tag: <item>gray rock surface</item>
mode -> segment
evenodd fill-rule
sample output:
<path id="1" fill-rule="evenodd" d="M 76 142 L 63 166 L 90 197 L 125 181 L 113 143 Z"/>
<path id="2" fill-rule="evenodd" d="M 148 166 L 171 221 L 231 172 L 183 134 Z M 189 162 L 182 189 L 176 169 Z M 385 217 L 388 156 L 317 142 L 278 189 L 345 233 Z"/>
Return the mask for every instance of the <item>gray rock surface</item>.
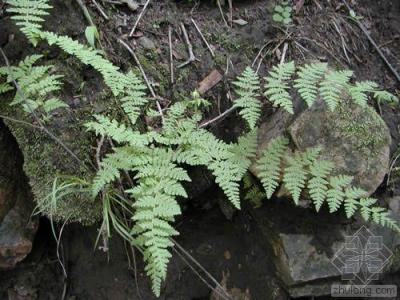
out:
<path id="1" fill-rule="evenodd" d="M 333 112 L 328 111 L 325 104 L 319 99 L 311 108 L 307 108 L 299 101 L 295 101 L 295 114 L 291 115 L 282 110 L 278 110 L 268 121 L 260 126 L 258 138 L 259 142 L 258 157 L 266 149 L 271 141 L 280 136 L 290 137 L 292 149 L 303 151 L 310 147 L 318 146 L 322 148 L 321 158 L 333 161 L 336 167 L 335 173 L 354 176 L 353 184 L 361 187 L 371 194 L 376 190 L 383 180 L 388 170 L 390 155 L 391 136 L 388 128 L 380 116 L 370 107 L 363 108 L 355 105 L 345 104 Z M 252 173 L 257 176 L 254 164 L 251 168 Z"/>

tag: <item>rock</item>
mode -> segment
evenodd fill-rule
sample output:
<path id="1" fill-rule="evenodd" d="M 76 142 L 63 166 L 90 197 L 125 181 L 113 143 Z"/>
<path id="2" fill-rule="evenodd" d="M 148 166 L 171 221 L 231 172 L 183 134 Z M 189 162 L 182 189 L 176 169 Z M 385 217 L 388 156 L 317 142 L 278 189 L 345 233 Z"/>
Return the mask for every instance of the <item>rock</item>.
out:
<path id="1" fill-rule="evenodd" d="M 391 138 L 389 130 L 380 116 L 375 112 L 373 108 L 368 106 L 364 108 L 357 105 L 344 105 L 333 112 L 327 111 L 323 102 L 317 102 L 316 104 L 299 115 L 290 126 L 289 131 L 292 140 L 298 150 L 303 151 L 310 147 L 318 146 L 322 148 L 321 158 L 335 162 L 336 173 L 341 174 L 345 174 L 354 176 L 353 184 L 361 187 L 370 194 L 374 192 L 384 179 L 389 167 Z"/>
<path id="2" fill-rule="evenodd" d="M 0 122 L 0 268 L 12 268 L 29 254 L 32 248 L 32 244 L 37 228 L 38 223 L 37 218 L 30 218 L 34 207 L 32 197 L 29 191 L 28 184 L 22 171 L 22 158 L 18 151 L 18 146 L 8 130 L 2 122 Z"/>
<path id="3" fill-rule="evenodd" d="M 291 138 L 293 149 L 303 151 L 310 147 L 322 147 L 321 159 L 326 159 L 334 162 L 336 167 L 334 173 L 354 176 L 353 183 L 367 191 L 370 196 L 382 182 L 389 166 L 391 137 L 389 130 L 380 116 L 370 107 L 361 107 L 356 105 L 344 104 L 333 112 L 329 111 L 320 99 L 310 108 L 306 108 L 299 100 L 295 102 L 295 114 L 291 115 L 282 110 L 278 110 L 269 121 L 261 125 L 258 136 L 259 142 L 258 157 L 274 138 L 284 135 Z M 253 165 L 250 170 L 257 176 L 257 172 Z"/>
<path id="4" fill-rule="evenodd" d="M 252 209 L 251 213 L 259 228 L 261 235 L 259 240 L 266 249 L 266 253 L 273 261 L 279 277 L 292 297 L 315 296 L 326 295 L 330 293 L 330 284 L 333 282 L 326 279 L 337 279 L 341 274 L 331 262 L 333 256 L 343 243 L 347 228 L 342 226 L 341 219 L 326 212 L 318 214 L 308 209 L 295 207 L 291 202 L 275 202 L 271 202 L 258 209 Z"/>
<path id="5" fill-rule="evenodd" d="M 156 47 L 154 42 L 148 38 L 144 36 L 138 39 L 138 43 L 145 49 L 150 50 L 154 50 Z"/>
<path id="6" fill-rule="evenodd" d="M 400 235 L 387 228 L 375 224 L 362 222 L 361 218 L 349 220 L 342 215 L 329 214 L 325 209 L 318 213 L 311 210 L 296 206 L 289 202 L 280 201 L 276 202 L 272 201 L 258 209 L 249 209 L 256 223 L 261 235 L 259 240 L 265 248 L 266 255 L 270 257 L 277 271 L 278 276 L 284 284 L 286 289 L 292 298 L 330 295 L 332 284 L 345 284 L 349 282 L 342 279 L 342 274 L 337 267 L 338 265 L 334 257 L 339 257 L 346 241 L 346 237 L 353 236 L 359 232 L 368 239 L 369 235 L 373 236 L 372 243 L 376 237 L 381 241 L 380 248 L 374 252 L 375 256 L 379 252 L 382 259 L 382 269 L 378 272 L 381 280 L 386 275 L 400 271 Z M 386 199 L 389 205 L 392 217 L 400 223 L 400 211 L 399 207 L 400 197 Z"/>

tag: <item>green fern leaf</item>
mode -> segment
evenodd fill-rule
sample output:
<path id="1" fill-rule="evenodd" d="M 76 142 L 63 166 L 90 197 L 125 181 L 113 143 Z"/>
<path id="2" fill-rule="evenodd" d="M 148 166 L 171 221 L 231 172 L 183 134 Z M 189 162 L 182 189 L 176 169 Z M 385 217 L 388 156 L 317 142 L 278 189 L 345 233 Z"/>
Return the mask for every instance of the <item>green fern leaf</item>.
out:
<path id="1" fill-rule="evenodd" d="M 317 161 L 316 159 L 310 167 L 311 178 L 308 183 L 308 187 L 311 198 L 315 206 L 317 212 L 319 211 L 326 198 L 327 193 L 328 189 L 328 177 L 330 173 L 334 168 L 334 164 L 329 161 L 322 161 L 324 160 Z"/>
<path id="2" fill-rule="evenodd" d="M 365 196 L 366 192 L 363 189 L 354 187 L 348 187 L 345 192 L 345 196 L 344 205 L 347 218 L 349 218 L 353 216 L 358 208 L 359 202 L 360 201 L 356 200 L 364 196 Z"/>
<path id="3" fill-rule="evenodd" d="M 349 87 L 349 93 L 352 99 L 356 104 L 364 107 L 367 105 L 368 101 L 368 97 L 366 93 L 369 92 L 369 93 L 373 92 L 377 89 L 378 85 L 374 82 L 370 81 L 362 81 L 360 82 L 356 82 L 355 85 Z"/>
<path id="4" fill-rule="evenodd" d="M 328 107 L 332 111 L 334 111 L 344 95 L 343 93 L 347 90 L 348 83 L 353 73 L 352 71 L 346 70 L 341 71 L 332 71 L 326 74 L 324 79 L 320 84 L 319 90 L 323 100 L 325 101 Z"/>
<path id="5" fill-rule="evenodd" d="M 278 186 L 280 177 L 281 169 L 281 161 L 286 150 L 289 142 L 287 138 L 281 137 L 273 140 L 266 150 L 263 153 L 261 157 L 257 162 L 257 166 L 256 167 L 259 173 L 258 175 L 265 190 L 267 198 L 270 199 L 272 195 Z"/>
<path id="6" fill-rule="evenodd" d="M 337 211 L 339 207 L 340 207 L 344 200 L 345 196 L 344 188 L 345 188 L 352 182 L 353 178 L 354 177 L 343 175 L 339 175 L 337 176 L 331 177 L 329 181 L 330 185 L 330 188 L 327 193 L 327 201 L 329 208 L 330 213 Z"/>
<path id="7" fill-rule="evenodd" d="M 302 99 L 307 103 L 308 107 L 312 106 L 316 99 L 318 94 L 318 86 L 324 75 L 327 70 L 327 63 L 314 63 L 312 64 L 307 64 L 302 67 L 300 67 L 298 73 L 297 71 L 298 78 L 294 80 L 295 84 L 294 86 L 298 91 Z"/>
<path id="8" fill-rule="evenodd" d="M 294 113 L 293 109 L 293 105 L 291 97 L 288 91 L 289 87 L 288 82 L 295 71 L 295 66 L 293 61 L 288 63 L 278 65 L 273 67 L 272 71 L 270 71 L 269 75 L 265 78 L 266 82 L 265 86 L 266 90 L 264 94 L 272 104 L 276 107 L 281 107 L 288 112 L 292 114 Z"/>
<path id="9" fill-rule="evenodd" d="M 12 18 L 20 28 L 23 33 L 25 34 L 32 44 L 36 46 L 38 42 L 38 37 L 40 33 L 42 27 L 42 23 L 45 21 L 43 17 L 49 14 L 47 11 L 53 7 L 48 4 L 49 0 L 6 0 L 6 3 L 10 5 L 7 11 L 14 14 Z"/>
<path id="10" fill-rule="evenodd" d="M 234 106 L 240 109 L 239 113 L 246 121 L 251 129 L 254 129 L 259 118 L 261 114 L 261 104 L 257 97 L 259 96 L 258 92 L 260 88 L 260 81 L 258 75 L 249 67 L 247 67 L 240 76 L 237 77 L 237 81 L 233 82 L 236 87 L 235 91 L 240 96 L 234 101 Z"/>
<path id="11" fill-rule="evenodd" d="M 129 128 L 115 120 L 112 120 L 104 116 L 100 115 L 94 115 L 95 121 L 86 123 L 85 126 L 88 130 L 94 131 L 98 135 L 109 136 L 114 140 L 119 143 L 129 143 L 131 146 L 144 147 L 149 143 L 146 136 L 140 133 Z"/>
<path id="12" fill-rule="evenodd" d="M 300 199 L 301 192 L 305 186 L 307 177 L 307 171 L 305 170 L 306 164 L 303 160 L 300 153 L 295 153 L 294 156 L 287 156 L 287 162 L 288 166 L 285 168 L 284 172 L 283 181 L 287 189 L 291 194 L 294 201 L 297 205 Z"/>

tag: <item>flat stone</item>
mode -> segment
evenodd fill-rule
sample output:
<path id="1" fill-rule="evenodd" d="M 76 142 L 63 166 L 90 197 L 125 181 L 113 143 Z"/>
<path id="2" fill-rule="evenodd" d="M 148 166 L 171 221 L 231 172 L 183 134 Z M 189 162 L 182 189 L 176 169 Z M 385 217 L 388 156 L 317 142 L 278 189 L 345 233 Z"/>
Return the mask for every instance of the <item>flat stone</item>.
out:
<path id="1" fill-rule="evenodd" d="M 144 49 L 153 50 L 156 48 L 155 43 L 147 37 L 143 36 L 144 37 L 140 37 L 138 40 L 139 45 L 143 47 Z"/>

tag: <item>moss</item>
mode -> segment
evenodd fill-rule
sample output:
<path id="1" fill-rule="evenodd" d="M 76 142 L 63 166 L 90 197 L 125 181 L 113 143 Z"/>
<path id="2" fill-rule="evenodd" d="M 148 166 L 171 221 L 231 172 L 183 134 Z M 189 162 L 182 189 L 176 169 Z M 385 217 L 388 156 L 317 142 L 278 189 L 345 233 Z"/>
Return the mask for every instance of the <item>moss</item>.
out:
<path id="1" fill-rule="evenodd" d="M 56 177 L 66 177 L 71 176 L 80 177 L 90 180 L 94 173 L 88 170 L 78 163 L 53 139 L 43 131 L 11 121 L 5 121 L 16 139 L 24 158 L 23 169 L 28 178 L 35 200 L 39 206 L 39 210 L 43 208 L 45 213 L 50 213 L 43 202 L 46 197 L 51 191 L 53 182 Z M 91 113 L 85 104 L 78 107 L 72 107 L 67 110 L 60 110 L 52 119 L 45 123 L 46 128 L 57 137 L 78 157 L 82 160 L 85 165 L 91 165 L 91 151 L 93 136 L 85 131 L 83 125 L 89 120 Z M 101 203 L 83 195 L 75 195 L 64 199 L 58 203 L 57 208 L 52 214 L 53 220 L 60 220 L 79 221 L 85 224 L 90 224 L 98 220 L 101 214 Z M 71 102 L 72 96 L 82 89 L 81 84 L 84 80 L 81 75 L 80 69 L 73 60 L 57 60 L 55 69 L 58 74 L 64 74 L 64 90 L 61 97 L 67 102 Z M 35 124 L 35 120 L 16 106 L 0 105 L 1 113 L 15 119 Z M 99 97 L 92 95 L 96 102 L 103 103 L 104 107 L 115 107 L 115 105 L 107 105 L 109 98 L 107 92 Z M 89 85 L 82 90 L 90 96 L 93 87 Z M 93 78 L 91 85 L 98 84 L 99 79 Z M 0 99 L 6 103 L 10 101 L 12 94 L 5 99 Z"/>
<path id="2" fill-rule="evenodd" d="M 340 131 L 343 132 L 344 136 L 353 139 L 358 150 L 363 154 L 367 156 L 372 153 L 373 154 L 379 153 L 382 146 L 388 143 L 388 137 L 386 133 L 386 125 L 381 117 L 377 114 L 373 108 L 369 106 L 363 107 L 357 106 L 353 104 L 344 103 L 339 107 L 335 116 L 338 121 L 336 123 Z M 361 113 L 355 113 L 355 110 L 361 110 Z"/>

